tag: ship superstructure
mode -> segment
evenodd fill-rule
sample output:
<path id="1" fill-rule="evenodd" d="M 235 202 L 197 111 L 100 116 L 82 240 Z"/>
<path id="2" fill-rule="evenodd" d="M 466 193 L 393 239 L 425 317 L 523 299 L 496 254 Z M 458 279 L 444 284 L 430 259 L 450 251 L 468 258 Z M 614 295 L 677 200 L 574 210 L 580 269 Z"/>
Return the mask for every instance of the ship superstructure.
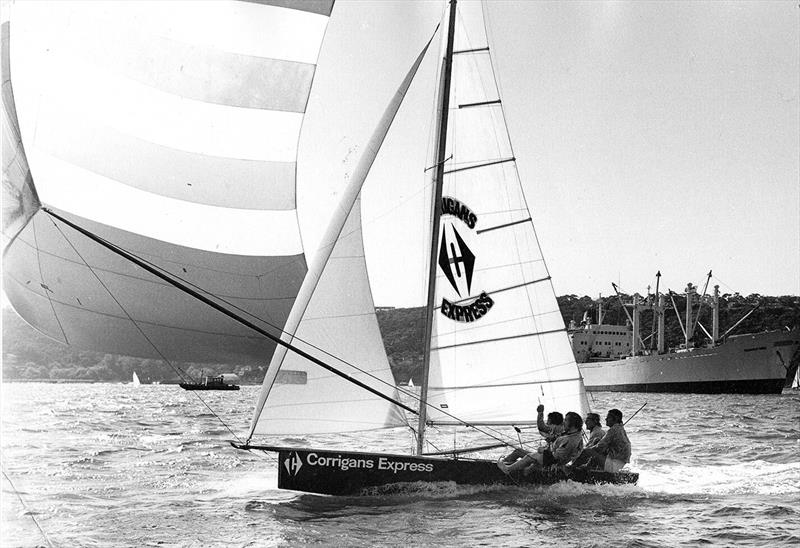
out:
<path id="1" fill-rule="evenodd" d="M 720 335 L 719 306 L 719 286 L 714 286 L 713 294 L 706 295 L 710 271 L 703 293 L 699 295 L 695 286 L 688 284 L 685 292 L 686 304 L 682 319 L 671 291 L 668 295 L 657 291 L 644 297 L 638 294 L 625 301 L 620 298 L 628 320 L 625 326 L 604 324 L 602 306 L 598 306 L 597 323 L 591 323 L 586 314 L 580 327 L 571 322 L 569 331 L 572 347 L 587 390 L 602 391 L 713 393 L 780 393 L 784 386 L 792 359 L 800 349 L 800 332 L 784 330 L 736 335 L 730 335 L 755 309 L 750 311 Z M 683 335 L 683 344 L 667 349 L 665 343 L 665 315 L 670 310 L 675 310 Z M 642 337 L 641 313 L 648 310 L 653 312 L 654 324 L 648 336 Z M 710 307 L 712 320 L 708 328 L 699 321 L 703 307 Z M 693 339 L 698 327 L 706 337 L 702 345 L 694 345 Z"/>

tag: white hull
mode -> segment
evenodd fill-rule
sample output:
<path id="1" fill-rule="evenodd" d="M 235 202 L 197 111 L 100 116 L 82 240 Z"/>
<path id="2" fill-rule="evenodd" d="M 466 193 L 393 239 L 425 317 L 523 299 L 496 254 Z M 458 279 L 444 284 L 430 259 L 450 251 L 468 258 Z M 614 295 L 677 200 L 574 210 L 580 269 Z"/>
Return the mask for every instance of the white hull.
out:
<path id="1" fill-rule="evenodd" d="M 594 391 L 728 393 L 780 393 L 784 386 L 791 360 L 800 345 L 800 331 L 774 331 L 729 337 L 726 342 L 714 348 L 700 348 L 657 355 L 630 357 L 618 360 L 579 363 L 579 367 L 587 390 Z"/>

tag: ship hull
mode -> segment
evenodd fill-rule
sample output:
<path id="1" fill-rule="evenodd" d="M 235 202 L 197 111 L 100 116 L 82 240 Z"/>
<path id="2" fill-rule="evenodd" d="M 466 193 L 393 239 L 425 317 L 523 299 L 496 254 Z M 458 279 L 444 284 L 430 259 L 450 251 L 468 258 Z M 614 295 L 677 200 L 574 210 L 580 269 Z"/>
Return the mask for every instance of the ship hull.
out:
<path id="1" fill-rule="evenodd" d="M 704 393 L 780 394 L 783 389 L 792 357 L 800 345 L 800 332 L 774 331 L 730 337 L 725 343 L 713 348 L 698 348 L 687 351 L 645 356 L 629 357 L 625 359 L 582 363 L 578 364 L 587 390 L 592 391 Z"/>
<path id="2" fill-rule="evenodd" d="M 474 485 L 548 485 L 569 480 L 584 483 L 637 483 L 639 474 L 634 472 L 622 471 L 616 474 L 599 471 L 574 470 L 567 473 L 561 470 L 540 471 L 527 476 L 509 476 L 501 471 L 494 461 L 482 459 L 462 459 L 361 452 L 351 452 L 301 448 L 262 446 L 242 446 L 234 444 L 238 448 L 263 450 L 278 453 L 278 488 L 306 492 L 331 495 L 361 495 L 384 494 L 401 491 L 409 484 L 440 482 Z"/>

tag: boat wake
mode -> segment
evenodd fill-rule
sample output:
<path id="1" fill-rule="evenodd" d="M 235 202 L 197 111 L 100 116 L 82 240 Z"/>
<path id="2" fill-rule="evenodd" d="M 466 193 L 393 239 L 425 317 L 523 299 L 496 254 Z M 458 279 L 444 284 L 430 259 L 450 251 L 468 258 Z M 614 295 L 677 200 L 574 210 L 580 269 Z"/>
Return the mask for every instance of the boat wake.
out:
<path id="1" fill-rule="evenodd" d="M 407 497 L 418 499 L 441 499 L 445 498 L 454 499 L 500 495 L 505 499 L 510 494 L 523 497 L 538 496 L 557 498 L 590 495 L 597 495 L 609 497 L 639 497 L 647 495 L 643 489 L 635 485 L 589 484 L 569 481 L 565 481 L 550 485 L 535 485 L 531 484 L 515 486 L 498 484 L 490 485 L 461 485 L 454 482 L 421 482 L 399 483 L 364 489 L 360 495 L 364 497 L 384 497 L 389 496 L 401 498 Z"/>
<path id="2" fill-rule="evenodd" d="M 678 465 L 658 466 L 641 472 L 639 486 L 650 492 L 670 494 L 688 494 L 729 495 L 750 494 L 769 495 L 800 494 L 800 463 L 779 464 L 758 460 L 727 465 L 707 466 Z"/>

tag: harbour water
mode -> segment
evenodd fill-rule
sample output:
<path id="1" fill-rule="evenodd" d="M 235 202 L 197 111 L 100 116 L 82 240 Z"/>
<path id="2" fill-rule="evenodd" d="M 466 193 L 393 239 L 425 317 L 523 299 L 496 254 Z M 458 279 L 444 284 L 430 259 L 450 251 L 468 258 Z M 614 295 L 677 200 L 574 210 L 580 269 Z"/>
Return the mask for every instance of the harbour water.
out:
<path id="1" fill-rule="evenodd" d="M 627 417 L 647 401 L 646 407 L 626 426 L 635 450 L 631 467 L 642 475 L 638 486 L 589 486 L 569 483 L 539 488 L 499 487 L 464 487 L 448 484 L 411 486 L 397 495 L 374 497 L 324 497 L 277 490 L 275 457 L 235 450 L 227 442 L 234 437 L 207 407 L 206 403 L 241 438 L 246 431 L 257 387 L 244 387 L 240 392 L 210 392 L 199 395 L 165 385 L 3 383 L 2 388 L 2 546 L 204 546 L 292 546 L 310 544 L 325 546 L 638 546 L 787 546 L 800 544 L 800 396 L 796 392 L 770 396 L 594 393 L 591 407 L 601 413 L 618 406 Z M 405 430 L 303 439 L 274 439 L 281 443 L 409 451 L 412 437 Z M 454 443 L 452 430 L 434 432 L 433 442 L 444 448 Z M 473 435 L 460 433 L 456 443 L 467 443 Z"/>

